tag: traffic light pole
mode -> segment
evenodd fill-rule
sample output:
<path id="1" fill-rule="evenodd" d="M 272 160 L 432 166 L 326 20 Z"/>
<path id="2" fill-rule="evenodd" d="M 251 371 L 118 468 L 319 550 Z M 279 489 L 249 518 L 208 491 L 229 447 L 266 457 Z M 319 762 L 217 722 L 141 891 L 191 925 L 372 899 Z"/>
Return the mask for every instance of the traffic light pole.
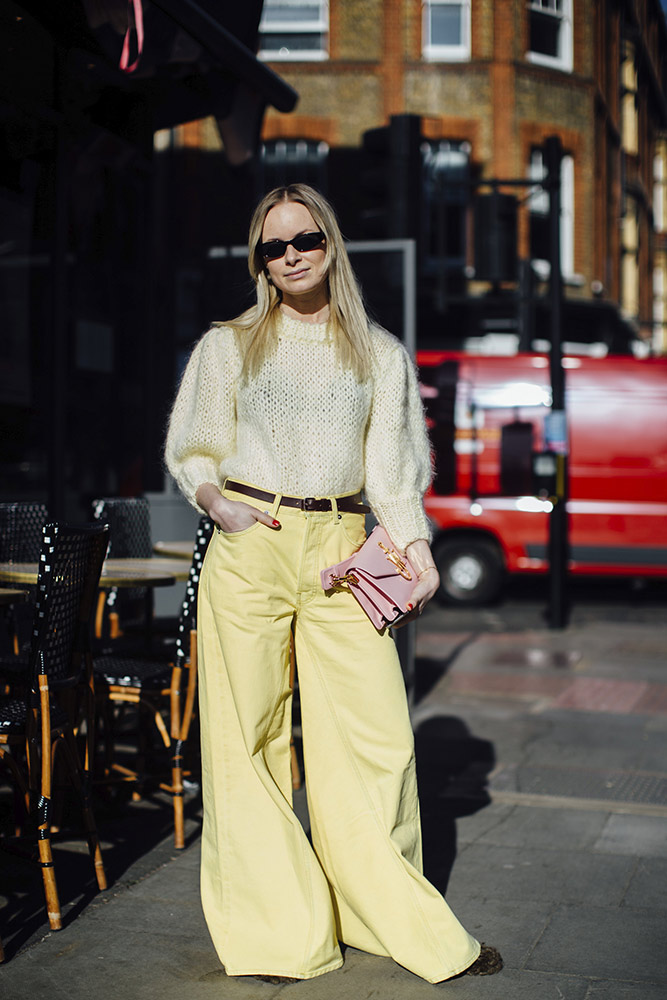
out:
<path id="1" fill-rule="evenodd" d="M 563 628 L 567 621 L 567 601 L 566 594 L 569 547 L 567 514 L 568 476 L 567 456 L 568 448 L 565 402 L 565 381 L 562 360 L 562 284 L 560 244 L 561 184 L 562 145 L 558 136 L 551 136 L 545 142 L 545 156 L 549 198 L 550 265 L 550 374 L 552 393 L 551 411 L 546 426 L 546 446 L 555 454 L 556 480 L 549 525 L 550 594 L 548 620 L 550 628 Z"/>
<path id="2" fill-rule="evenodd" d="M 568 524 L 566 507 L 568 492 L 568 446 L 565 401 L 565 382 L 562 361 L 562 283 L 560 237 L 562 145 L 559 136 L 550 136 L 545 143 L 545 165 L 548 173 L 542 184 L 549 194 L 549 244 L 550 274 L 549 291 L 550 313 L 550 376 L 552 395 L 551 410 L 545 421 L 545 448 L 553 457 L 555 465 L 555 482 L 551 498 L 553 505 L 549 521 L 548 555 L 549 567 L 549 603 L 547 615 L 549 626 L 555 629 L 564 627 L 567 622 L 567 570 L 569 558 Z M 500 187 L 525 187 L 536 182 L 516 179 L 484 179 L 475 185 L 489 187 L 496 193 Z M 533 303 L 526 301 L 521 305 L 528 310 Z"/>
<path id="3" fill-rule="evenodd" d="M 480 188 L 491 189 L 494 225 L 497 229 L 502 197 L 507 197 L 506 206 L 513 200 L 502 193 L 502 188 L 519 189 L 541 187 L 549 194 L 550 274 L 550 376 L 552 392 L 551 410 L 545 420 L 544 447 L 555 467 L 555 482 L 551 496 L 553 506 L 549 521 L 548 557 L 550 572 L 550 591 L 548 617 L 550 628 L 562 628 L 567 622 L 566 594 L 569 553 L 567 512 L 568 480 L 568 450 L 564 374 L 562 363 L 562 285 L 560 239 L 562 145 L 559 136 L 547 137 L 544 148 L 547 172 L 545 180 L 484 178 L 462 181 L 470 191 L 479 194 Z M 364 147 L 372 163 L 375 189 L 383 190 L 384 200 L 381 210 L 370 214 L 384 237 L 418 237 L 419 221 L 412 199 L 420 186 L 419 160 L 414 154 L 419 148 L 421 127 L 419 117 L 414 115 L 392 116 L 388 126 L 364 133 Z M 533 310 L 532 280 L 529 265 L 524 267 L 520 282 L 520 328 L 522 349 L 528 348 Z M 496 246 L 490 258 L 491 281 L 513 280 L 504 271 L 505 259 Z M 479 240 L 489 242 L 488 227 L 479 232 Z"/>

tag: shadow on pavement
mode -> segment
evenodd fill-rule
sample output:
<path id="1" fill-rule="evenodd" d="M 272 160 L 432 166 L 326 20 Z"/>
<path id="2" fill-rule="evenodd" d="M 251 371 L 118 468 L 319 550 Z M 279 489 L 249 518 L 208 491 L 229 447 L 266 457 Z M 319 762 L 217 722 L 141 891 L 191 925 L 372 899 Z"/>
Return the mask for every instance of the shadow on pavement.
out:
<path id="1" fill-rule="evenodd" d="M 452 715 L 436 714 L 425 717 L 415 728 L 415 745 L 421 816 L 425 875 L 444 896 L 457 852 L 456 819 L 479 811 L 489 804 L 488 778 L 497 760 L 492 742 L 474 736 L 462 720 Z M 420 697 L 437 682 L 457 655 L 458 649 L 447 661 L 418 658 L 416 668 L 416 691 Z"/>
<path id="2" fill-rule="evenodd" d="M 102 902 L 106 895 L 139 881 L 165 863 L 177 853 L 173 846 L 173 812 L 170 797 L 159 792 L 134 803 L 129 800 L 129 794 L 111 799 L 95 798 L 94 811 L 102 848 L 108 886 L 104 894 L 98 890 L 76 802 L 67 803 L 61 832 L 53 835 L 52 844 L 58 889 L 64 927 L 71 923 L 91 904 Z M 41 872 L 37 859 L 36 835 L 27 831 L 19 841 L 7 836 L 0 839 L 0 932 L 7 960 L 49 932 Z M 192 793 L 186 803 L 186 848 L 199 836 L 201 825 L 201 801 L 199 795 Z M 3 787 L 0 797 L 0 819 L 6 822 L 11 814 L 9 795 Z"/>

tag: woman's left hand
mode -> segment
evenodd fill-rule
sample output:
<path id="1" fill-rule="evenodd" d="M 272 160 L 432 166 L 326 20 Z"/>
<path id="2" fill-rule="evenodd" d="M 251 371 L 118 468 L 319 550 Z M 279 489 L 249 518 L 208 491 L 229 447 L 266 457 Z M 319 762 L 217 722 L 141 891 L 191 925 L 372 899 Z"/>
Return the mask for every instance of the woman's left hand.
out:
<path id="1" fill-rule="evenodd" d="M 410 597 L 410 602 L 413 606 L 413 611 L 402 620 L 396 627 L 400 627 L 404 624 L 417 618 L 422 612 L 425 606 L 438 590 L 440 579 L 429 544 L 425 539 L 418 539 L 406 547 L 406 554 L 417 574 L 418 581 Z"/>

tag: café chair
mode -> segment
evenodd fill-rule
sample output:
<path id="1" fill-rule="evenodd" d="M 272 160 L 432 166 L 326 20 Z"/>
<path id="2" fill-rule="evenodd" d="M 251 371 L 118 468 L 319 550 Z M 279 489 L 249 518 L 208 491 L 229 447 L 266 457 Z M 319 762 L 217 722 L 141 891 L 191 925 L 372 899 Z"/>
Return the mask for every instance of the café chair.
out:
<path id="1" fill-rule="evenodd" d="M 90 799 L 94 733 L 94 694 L 90 632 L 93 607 L 108 542 L 108 529 L 103 525 L 76 527 L 60 524 L 44 525 L 43 538 L 39 561 L 31 647 L 25 663 L 25 696 L 0 698 L 0 761 L 18 791 L 26 816 L 37 824 L 37 850 L 42 872 L 50 929 L 60 930 L 62 923 L 51 844 L 53 770 L 62 755 L 67 773 L 81 801 L 87 839 L 99 890 L 106 888 L 106 877 Z M 74 729 L 85 718 L 85 736 L 82 761 L 78 752 Z"/>
<path id="2" fill-rule="evenodd" d="M 144 497 L 122 498 L 104 498 L 93 500 L 92 505 L 94 519 L 109 524 L 110 533 L 109 556 L 115 558 L 148 558 L 153 555 L 150 520 L 150 508 L 148 500 Z M 146 622 L 150 623 L 153 615 L 153 588 L 119 588 L 113 587 L 100 591 L 95 620 L 95 635 L 97 639 L 105 638 L 116 639 L 122 636 L 121 617 L 129 620 L 137 603 L 142 602 Z"/>
<path id="3" fill-rule="evenodd" d="M 42 528 L 48 518 L 47 508 L 43 503 L 31 502 L 0 502 L 0 562 L 36 562 L 39 558 L 42 541 Z"/>
<path id="4" fill-rule="evenodd" d="M 171 755 L 170 781 L 159 782 L 160 789 L 172 795 L 174 816 L 174 844 L 177 849 L 185 847 L 184 828 L 184 771 L 183 756 L 194 713 L 197 678 L 197 644 L 196 621 L 198 586 L 203 561 L 214 525 L 205 515 L 199 521 L 192 560 L 178 623 L 174 655 L 165 660 L 153 655 L 129 655 L 111 653 L 94 657 L 94 670 L 100 720 L 104 731 L 104 781 L 111 782 L 115 778 L 133 783 L 137 799 L 146 777 L 146 752 L 148 737 L 157 735 L 163 746 Z M 137 707 L 137 763 L 135 768 L 126 767 L 114 759 L 116 752 L 115 725 L 118 721 L 119 709 L 130 704 Z"/>
<path id="5" fill-rule="evenodd" d="M 37 501 L 0 502 L 0 562 L 38 562 L 42 540 L 42 528 L 48 519 L 47 507 L 42 503 Z M 10 645 L 18 656 L 25 636 L 26 644 L 29 640 L 29 608 L 16 608 L 10 606 L 2 609 L 9 637 Z"/>

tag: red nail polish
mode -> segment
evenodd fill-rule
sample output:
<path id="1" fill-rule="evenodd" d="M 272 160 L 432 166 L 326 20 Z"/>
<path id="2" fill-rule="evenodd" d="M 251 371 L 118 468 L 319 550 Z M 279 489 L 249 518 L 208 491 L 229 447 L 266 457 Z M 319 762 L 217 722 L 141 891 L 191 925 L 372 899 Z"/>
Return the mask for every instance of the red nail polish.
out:
<path id="1" fill-rule="evenodd" d="M 407 605 L 407 609 L 411 611 L 412 609 L 413 611 L 413 605 L 412 603 L 408 603 Z"/>
<path id="2" fill-rule="evenodd" d="M 280 527 L 280 523 L 279 521 L 274 519 L 272 522 L 273 526 L 276 527 Z"/>

